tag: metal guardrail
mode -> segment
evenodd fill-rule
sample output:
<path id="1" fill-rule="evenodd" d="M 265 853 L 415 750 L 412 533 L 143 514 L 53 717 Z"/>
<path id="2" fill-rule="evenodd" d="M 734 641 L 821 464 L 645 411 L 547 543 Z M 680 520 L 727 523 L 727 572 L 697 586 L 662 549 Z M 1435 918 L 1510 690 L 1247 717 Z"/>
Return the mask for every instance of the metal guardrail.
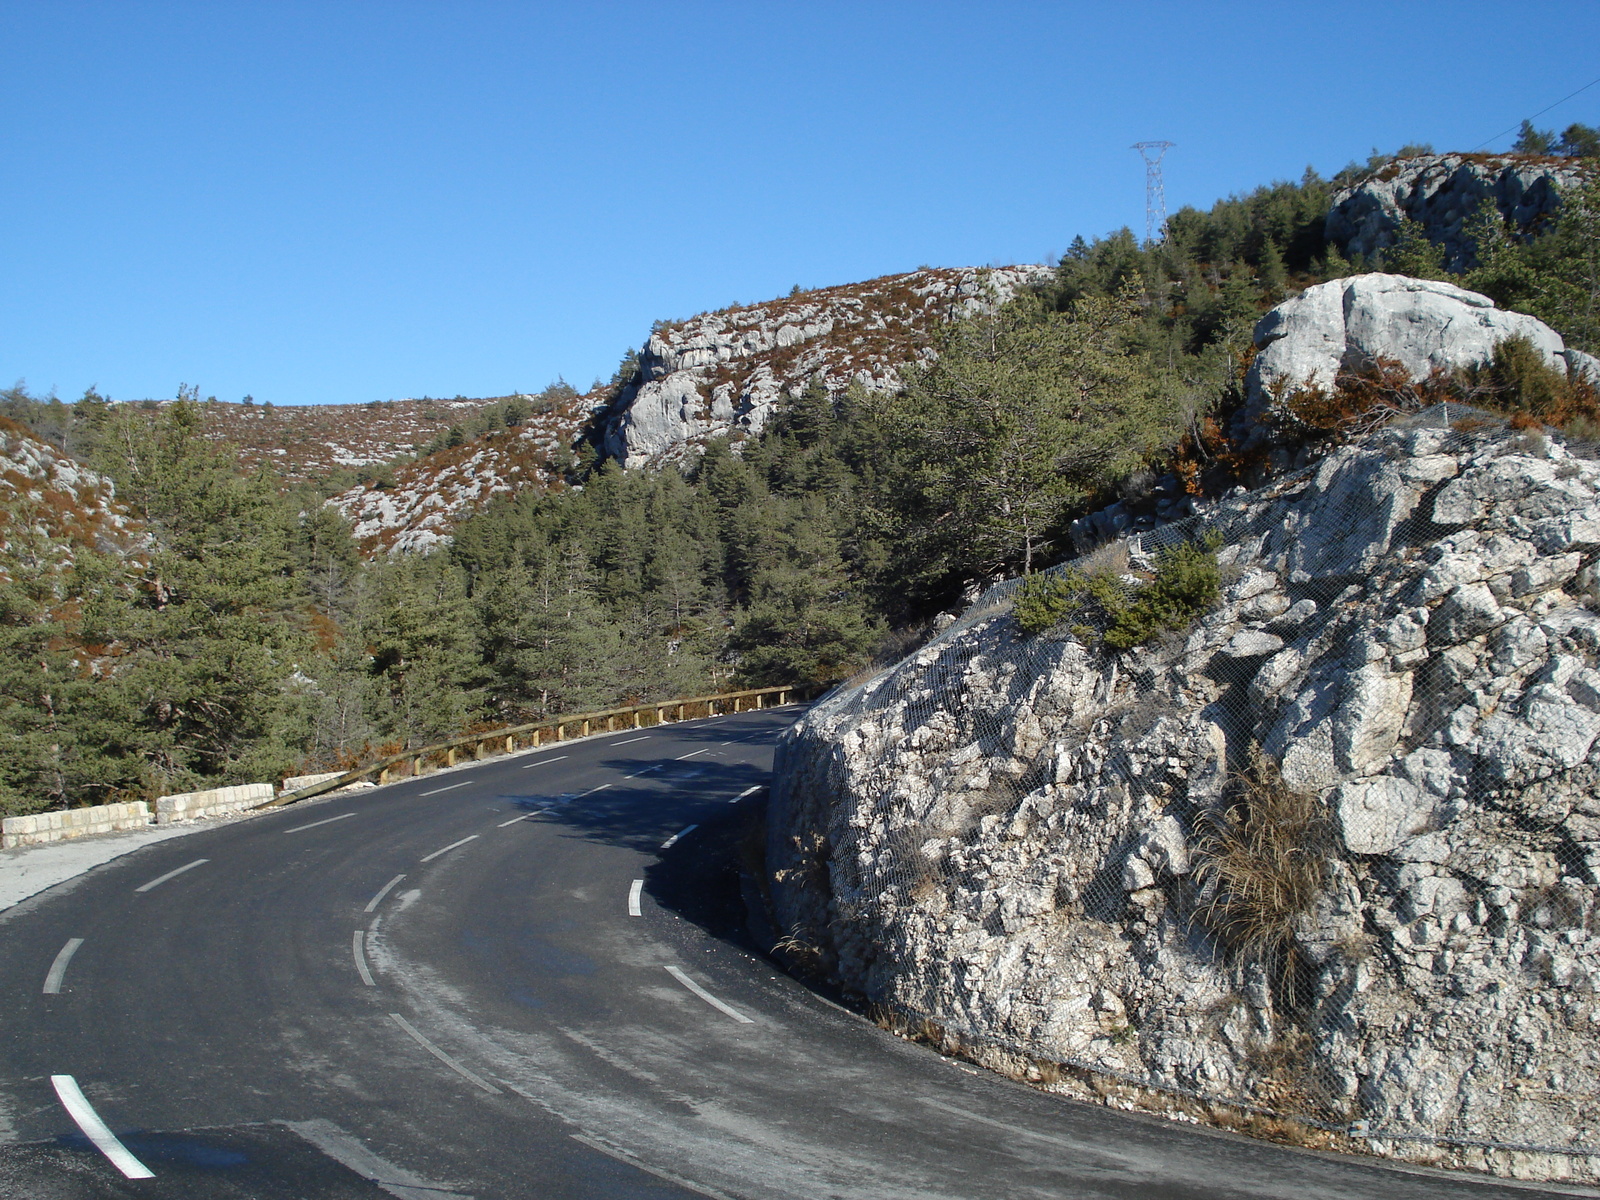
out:
<path id="1" fill-rule="evenodd" d="M 812 697 L 829 689 L 827 685 L 789 685 L 662 701 L 555 717 L 536 722 L 469 734 L 430 746 L 408 750 L 378 759 L 333 778 L 274 797 L 254 810 L 284 806 L 344 787 L 376 775 L 379 784 L 426 774 L 429 761 L 443 757 L 442 767 L 455 766 L 458 752 L 469 750 L 474 760 L 486 759 L 493 753 L 514 753 L 520 740 L 529 748 L 546 744 L 546 733 L 552 743 L 564 742 L 575 727 L 579 738 L 598 731 L 652 727 L 685 720 L 753 711 Z M 705 706 L 705 713 L 686 718 L 685 711 Z M 403 766 L 409 768 L 396 776 L 395 768 Z M 769 697 L 776 697 L 776 704 L 765 703 Z"/>

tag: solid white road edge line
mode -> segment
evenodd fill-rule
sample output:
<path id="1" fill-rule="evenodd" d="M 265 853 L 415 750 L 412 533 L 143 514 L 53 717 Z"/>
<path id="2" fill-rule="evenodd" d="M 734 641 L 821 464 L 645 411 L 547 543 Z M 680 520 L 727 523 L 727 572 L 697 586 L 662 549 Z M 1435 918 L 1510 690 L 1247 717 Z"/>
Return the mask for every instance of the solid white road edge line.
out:
<path id="1" fill-rule="evenodd" d="M 673 835 L 662 844 L 660 849 L 664 851 L 675 845 L 678 841 L 689 833 L 698 828 L 698 824 L 691 824 Z"/>
<path id="2" fill-rule="evenodd" d="M 611 783 L 606 783 L 579 794 L 577 798 L 582 798 L 600 791 L 608 789 L 613 786 Z"/>
<path id="3" fill-rule="evenodd" d="M 637 917 L 642 916 L 641 905 L 641 896 L 644 879 L 634 879 L 631 884 L 628 899 L 628 912 L 630 916 Z"/>
<path id="4" fill-rule="evenodd" d="M 470 780 L 419 793 L 420 797 L 425 797 L 466 786 L 479 781 L 475 780 Z"/>
<path id="5" fill-rule="evenodd" d="M 762 785 L 755 785 L 747 789 L 731 799 L 729 803 L 733 803 L 743 799 L 761 790 Z"/>
<path id="6" fill-rule="evenodd" d="M 705 753 L 709 752 L 709 746 L 677 757 L 674 761 L 680 761 Z"/>
<path id="7" fill-rule="evenodd" d="M 625 776 L 624 780 L 634 778 L 660 769 L 665 764 L 656 764 Z"/>
<path id="8" fill-rule="evenodd" d="M 491 1094 L 498 1095 L 503 1094 L 500 1089 L 483 1079 L 428 1040 L 400 1014 L 390 1013 L 390 1017 L 410 1036 L 439 1060 L 466 1079 Z"/>
<path id="9" fill-rule="evenodd" d="M 358 929 L 354 931 L 352 945 L 353 955 L 357 971 L 365 985 L 371 987 L 376 985 L 369 968 L 364 951 L 364 931 Z"/>
<path id="10" fill-rule="evenodd" d="M 72 938 L 67 941 L 55 958 L 47 974 L 41 994 L 59 994 L 67 967 L 74 954 L 83 943 L 84 938 Z"/>
<path id="11" fill-rule="evenodd" d="M 51 1081 L 59 1100 L 82 1132 L 127 1179 L 154 1178 L 154 1173 L 128 1151 L 98 1116 L 71 1075 L 51 1075 Z"/>
<path id="12" fill-rule="evenodd" d="M 670 1172 L 650 1166 L 629 1153 L 592 1136 L 578 1133 L 568 1135 L 574 1140 L 629 1166 L 679 1187 L 716 1200 L 733 1200 L 726 1194 L 701 1184 L 696 1183 Z"/>
<path id="13" fill-rule="evenodd" d="M 358 815 L 352 812 L 348 812 L 336 816 L 281 831 L 286 834 L 294 833 L 314 828 Z"/>
<path id="14" fill-rule="evenodd" d="M 607 743 L 608 747 L 613 747 L 625 745 L 645 740 L 649 740 L 654 735 L 645 735 L 615 742 Z"/>
<path id="15" fill-rule="evenodd" d="M 406 878 L 404 873 L 396 876 L 383 886 L 375 896 L 368 902 L 363 911 L 367 913 L 373 912 L 393 888 Z"/>
<path id="16" fill-rule="evenodd" d="M 421 859 L 420 863 L 426 863 L 443 855 L 450 851 L 478 838 L 480 836 L 475 834 L 466 837 L 443 848 Z"/>
<path id="17" fill-rule="evenodd" d="M 685 987 L 713 1007 L 740 1023 L 754 1023 L 751 1018 L 734 1009 L 713 995 L 694 981 L 680 968 L 674 965 L 668 965 L 664 968 Z"/>
<path id="18" fill-rule="evenodd" d="M 524 814 L 504 823 L 500 823 L 497 828 L 505 828 L 513 824 L 527 820 L 534 816 L 541 814 L 544 810 L 537 812 Z"/>
<path id="19" fill-rule="evenodd" d="M 201 858 L 158 877 L 134 889 L 136 893 L 144 893 L 171 879 L 211 860 L 205 858 Z"/>
<path id="20" fill-rule="evenodd" d="M 525 764 L 519 769 L 528 769 L 546 764 L 563 760 L 569 757 L 568 755 L 561 755 L 541 759 L 537 761 Z"/>

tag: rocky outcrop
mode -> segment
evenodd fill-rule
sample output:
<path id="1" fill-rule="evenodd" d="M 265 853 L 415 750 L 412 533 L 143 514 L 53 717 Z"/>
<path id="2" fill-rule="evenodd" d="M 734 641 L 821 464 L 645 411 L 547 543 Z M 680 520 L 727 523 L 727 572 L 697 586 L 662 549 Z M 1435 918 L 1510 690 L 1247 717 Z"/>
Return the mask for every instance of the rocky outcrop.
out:
<path id="1" fill-rule="evenodd" d="M 365 554 L 425 553 L 452 542 L 455 524 L 483 510 L 496 497 L 524 490 L 544 491 L 563 486 L 562 473 L 574 436 L 591 408 L 588 397 L 581 397 L 569 406 L 529 417 L 522 425 L 493 432 L 395 468 L 385 482 L 356 486 L 326 501 L 350 521 L 353 534 Z"/>
<path id="2" fill-rule="evenodd" d="M 80 547 L 132 557 L 146 549 L 146 536 L 117 502 L 113 482 L 11 422 L 0 418 L 0 580 L 19 578 L 34 582 L 62 574 L 70 568 Z"/>
<path id="3" fill-rule="evenodd" d="M 806 292 L 755 306 L 735 307 L 655 329 L 640 356 L 641 377 L 623 392 L 603 421 L 601 439 L 605 454 L 630 467 L 677 460 L 714 437 L 759 434 L 775 404 L 799 395 L 814 378 L 836 393 L 854 383 L 880 391 L 899 387 L 899 368 L 928 354 L 938 322 L 1005 300 L 1031 281 L 1050 277 L 1048 266 L 924 270 L 849 285 Z"/>
<path id="4" fill-rule="evenodd" d="M 1325 224 L 1325 237 L 1348 257 L 1357 253 L 1369 259 L 1395 243 L 1402 219 L 1418 221 L 1430 239 L 1444 247 L 1446 267 L 1456 270 L 1472 265 L 1472 246 L 1464 226 L 1482 202 L 1492 203 L 1501 218 L 1527 232 L 1558 210 L 1561 189 L 1580 184 L 1592 172 L 1581 160 L 1515 155 L 1478 155 L 1446 154 L 1396 160 L 1355 185 L 1335 193 Z"/>
<path id="5" fill-rule="evenodd" d="M 1600 464 L 1571 456 L 1557 439 L 1500 430 L 1454 433 L 1435 409 L 1333 452 L 1312 468 L 1214 508 L 1203 520 L 1223 536 L 1221 602 L 1189 630 L 1116 656 L 1081 624 L 1026 638 L 1009 614 L 1011 584 L 998 586 L 948 631 L 892 669 L 820 702 L 782 741 L 769 813 L 768 865 L 775 916 L 791 955 L 848 989 L 984 1044 L 1164 1090 L 1252 1105 L 1355 1130 L 1380 1152 L 1535 1174 L 1597 1175 L 1600 1143 L 1600 616 L 1593 610 L 1600 545 Z M 1125 542 L 1128 587 L 1153 564 L 1154 540 L 1200 533 L 1200 518 Z"/>
<path id="6" fill-rule="evenodd" d="M 1435 369 L 1447 372 L 1489 361 L 1497 344 L 1516 336 L 1529 340 L 1556 370 L 1592 372 L 1594 360 L 1579 351 L 1567 350 L 1560 335 L 1536 318 L 1497 308 L 1488 297 L 1442 282 L 1374 272 L 1313 286 L 1268 312 L 1256 326 L 1253 339 L 1258 350 L 1246 378 L 1246 402 L 1237 421 L 1236 437 L 1248 447 L 1270 436 L 1274 406 L 1303 387 L 1331 390 L 1339 371 L 1360 369 L 1380 359 L 1400 364 L 1414 382 L 1426 379 Z"/>

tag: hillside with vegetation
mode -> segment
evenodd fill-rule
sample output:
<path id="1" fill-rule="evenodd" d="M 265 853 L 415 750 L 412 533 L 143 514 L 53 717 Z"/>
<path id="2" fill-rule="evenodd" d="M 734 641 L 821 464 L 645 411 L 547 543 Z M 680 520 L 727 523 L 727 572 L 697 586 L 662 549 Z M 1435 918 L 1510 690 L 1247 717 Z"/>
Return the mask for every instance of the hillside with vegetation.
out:
<path id="1" fill-rule="evenodd" d="M 1172 216 L 1163 242 L 1144 246 L 1127 230 L 1074 244 L 1055 269 L 1002 305 L 946 315 L 903 349 L 890 390 L 839 372 L 811 377 L 736 446 L 721 438 L 666 469 L 626 470 L 600 453 L 621 392 L 637 380 L 634 354 L 598 392 L 543 394 L 550 410 L 518 412 L 519 396 L 484 403 L 466 416 L 430 401 L 444 417 L 360 442 L 362 421 L 401 420 L 394 409 L 345 409 L 347 432 L 317 436 L 371 463 L 295 455 L 255 432 L 312 420 L 296 410 L 209 404 L 190 392 L 164 404 L 109 404 L 93 393 L 70 405 L 31 397 L 20 386 L 0 397 L 0 413 L 115 488 L 115 505 L 144 540 L 138 554 L 68 524 L 39 533 L 70 566 L 44 575 L 25 567 L 15 538 L 0 553 L 6 584 L 0 686 L 0 808 L 14 813 L 279 776 L 543 713 L 764 683 L 837 680 L 896 657 L 986 583 L 1067 558 L 1070 522 L 1109 504 L 1202 506 L 1260 466 L 1232 434 L 1255 324 L 1268 308 L 1309 285 L 1376 267 L 1423 277 L 1445 274 L 1442 252 L 1417 225 L 1372 259 L 1351 260 L 1324 233 L 1333 194 L 1390 165 L 1383 159 L 1327 180 L 1314 173 Z M 1450 278 L 1548 322 L 1579 350 L 1600 351 L 1600 196 L 1591 182 L 1564 191 L 1559 209 L 1527 229 L 1485 210 L 1475 215 L 1473 263 Z M 1582 430 L 1599 416 L 1569 394 L 1525 389 L 1513 363 L 1492 402 Z M 24 523 L 30 493 L 8 481 L 5 520 Z M 437 534 L 381 555 L 435 511 Z"/>

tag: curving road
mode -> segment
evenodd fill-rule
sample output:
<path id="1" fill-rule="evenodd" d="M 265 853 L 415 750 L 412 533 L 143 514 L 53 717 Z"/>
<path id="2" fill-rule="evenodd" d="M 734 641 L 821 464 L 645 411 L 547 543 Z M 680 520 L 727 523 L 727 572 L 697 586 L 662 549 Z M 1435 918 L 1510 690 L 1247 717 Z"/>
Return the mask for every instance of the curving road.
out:
<path id="1" fill-rule="evenodd" d="M 594 738 L 300 806 L 145 847 L 0 915 L 0 1196 L 47 1200 L 117 1197 L 276 1198 L 773 1198 L 1274 1197 L 1403 1200 L 1533 1193 L 1529 1189 L 1300 1152 L 1050 1097 L 906 1044 L 805 990 L 747 948 L 736 870 L 750 806 L 762 803 L 776 735 L 799 711 L 790 708 Z"/>

